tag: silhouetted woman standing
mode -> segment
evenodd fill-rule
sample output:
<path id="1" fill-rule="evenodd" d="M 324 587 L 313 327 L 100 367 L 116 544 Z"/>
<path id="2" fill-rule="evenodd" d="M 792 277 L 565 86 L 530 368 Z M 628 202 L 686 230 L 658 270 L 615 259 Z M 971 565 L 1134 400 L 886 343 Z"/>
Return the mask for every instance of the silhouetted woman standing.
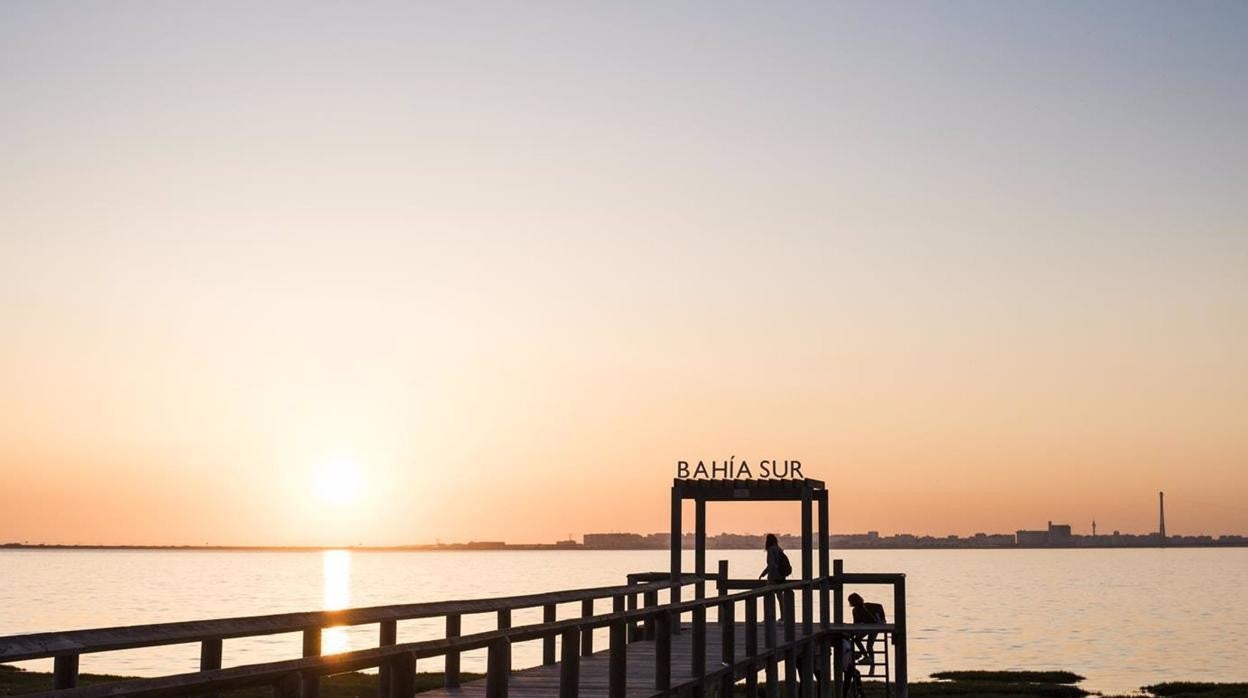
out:
<path id="1" fill-rule="evenodd" d="M 783 584 L 793 569 L 786 555 L 779 545 L 777 537 L 773 534 L 768 534 L 765 539 L 766 561 L 766 566 L 759 577 L 766 577 L 768 585 Z M 787 597 L 793 592 L 785 591 L 780 593 L 780 611 L 777 615 L 778 620 L 783 620 L 784 609 L 787 605 Z"/>
<path id="2" fill-rule="evenodd" d="M 766 566 L 759 576 L 760 580 L 765 576 L 769 585 L 779 584 L 784 582 L 791 570 L 787 557 L 779 545 L 778 540 L 775 534 L 767 534 L 765 541 L 766 561 Z"/>

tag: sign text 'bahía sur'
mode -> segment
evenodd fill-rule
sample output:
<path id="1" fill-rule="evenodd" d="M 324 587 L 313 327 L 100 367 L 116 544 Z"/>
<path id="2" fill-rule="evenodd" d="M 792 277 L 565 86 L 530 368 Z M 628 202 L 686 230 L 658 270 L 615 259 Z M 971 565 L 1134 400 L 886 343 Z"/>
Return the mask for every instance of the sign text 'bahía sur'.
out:
<path id="1" fill-rule="evenodd" d="M 757 463 L 757 469 L 753 468 L 746 460 L 736 461 L 735 456 L 725 461 L 698 461 L 695 466 L 689 461 L 677 460 L 677 477 L 684 479 L 805 479 L 801 471 L 802 463 L 798 460 L 762 460 Z"/>

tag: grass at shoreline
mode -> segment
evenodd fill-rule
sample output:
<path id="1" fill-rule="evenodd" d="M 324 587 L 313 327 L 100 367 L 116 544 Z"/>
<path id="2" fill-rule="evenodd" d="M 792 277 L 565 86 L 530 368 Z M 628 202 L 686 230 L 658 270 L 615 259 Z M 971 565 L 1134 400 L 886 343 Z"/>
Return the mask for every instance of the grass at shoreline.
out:
<path id="1" fill-rule="evenodd" d="M 1095 694 L 1076 686 L 1084 678 L 1070 672 L 988 671 L 947 671 L 934 673 L 932 681 L 912 682 L 910 694 L 916 698 L 1079 698 Z M 1171 682 L 1145 687 L 1131 698 L 1150 696 L 1156 698 L 1243 698 L 1248 695 L 1248 683 L 1226 684 Z M 377 677 L 373 674 L 347 673 L 325 678 L 321 686 L 321 698 L 375 698 Z M 52 685 L 51 673 L 25 671 L 17 667 L 0 664 L 0 696 L 16 696 L 50 690 Z M 417 693 L 442 686 L 442 673 L 417 673 Z M 270 692 L 266 686 L 223 693 L 230 698 L 269 698 Z M 80 685 L 85 686 L 135 678 L 99 674 L 81 674 Z M 879 683 L 866 683 L 866 698 L 885 698 L 884 686 Z M 463 673 L 463 681 L 482 679 L 479 674 Z M 739 687 L 735 694 L 744 696 L 744 690 Z"/>

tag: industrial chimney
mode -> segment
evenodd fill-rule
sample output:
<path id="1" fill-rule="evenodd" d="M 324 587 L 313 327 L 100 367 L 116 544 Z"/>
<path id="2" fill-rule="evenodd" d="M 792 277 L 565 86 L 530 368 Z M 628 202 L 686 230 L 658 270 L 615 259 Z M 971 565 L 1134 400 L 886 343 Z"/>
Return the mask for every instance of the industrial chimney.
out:
<path id="1" fill-rule="evenodd" d="M 1164 492 L 1159 492 L 1159 544 L 1164 547 L 1166 544 L 1167 539 L 1165 523 Z"/>

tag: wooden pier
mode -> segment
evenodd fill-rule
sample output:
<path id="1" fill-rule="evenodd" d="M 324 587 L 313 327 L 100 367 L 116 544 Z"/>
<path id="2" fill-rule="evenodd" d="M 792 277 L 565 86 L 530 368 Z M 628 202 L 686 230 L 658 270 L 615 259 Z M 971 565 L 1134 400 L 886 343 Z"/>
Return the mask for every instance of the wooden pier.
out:
<path id="1" fill-rule="evenodd" d="M 0 637 L 0 663 L 53 657 L 55 690 L 40 695 L 61 698 L 97 698 L 124 696 L 214 695 L 237 687 L 270 686 L 275 698 L 317 698 L 323 676 L 379 668 L 378 698 L 411 698 L 418 664 L 432 658 L 445 658 L 445 687 L 426 696 L 608 696 L 701 696 L 715 686 L 721 695 L 742 681 L 748 693 L 778 698 L 782 675 L 787 697 L 840 696 L 840 643 L 847 637 L 876 634 L 892 649 L 893 696 L 908 698 L 904 574 L 845 573 L 839 560 L 827 571 L 826 493 L 818 481 L 722 483 L 677 480 L 673 488 L 674 541 L 679 541 L 679 500 L 687 495 L 697 501 L 696 574 L 681 574 L 676 554 L 671 572 L 630 574 L 626 585 L 519 596 L 159 624 Z M 726 561 L 712 574 L 705 573 L 705 501 L 794 498 L 803 502 L 803 579 L 775 585 L 730 578 Z M 200 644 L 199 672 L 79 687 L 77 679 L 81 654 L 186 643 Z M 304 657 L 221 669 L 224 642 L 231 638 L 302 632 Z M 884 585 L 892 587 L 893 623 L 855 626 L 842 621 L 845 586 Z M 326 627 L 377 625 L 378 646 L 332 655 L 321 655 L 321 634 Z M 444 637 L 397 645 L 397 627 L 401 621 L 443 617 Z M 460 654 L 481 649 L 488 651 L 486 679 L 460 684 Z M 543 663 L 535 667 L 512 667 L 512 646 L 524 642 L 541 642 Z M 811 502 L 820 502 L 820 576 L 811 574 Z M 464 615 L 490 614 L 496 617 L 496 629 L 467 635 L 460 633 Z M 543 608 L 541 622 L 512 627 L 513 610 Z M 608 646 L 594 652 L 594 629 L 609 628 Z M 561 618 L 560 609 L 571 605 L 579 614 Z M 684 587 L 692 587 L 693 599 L 681 601 Z M 611 612 L 596 610 L 609 599 Z"/>

